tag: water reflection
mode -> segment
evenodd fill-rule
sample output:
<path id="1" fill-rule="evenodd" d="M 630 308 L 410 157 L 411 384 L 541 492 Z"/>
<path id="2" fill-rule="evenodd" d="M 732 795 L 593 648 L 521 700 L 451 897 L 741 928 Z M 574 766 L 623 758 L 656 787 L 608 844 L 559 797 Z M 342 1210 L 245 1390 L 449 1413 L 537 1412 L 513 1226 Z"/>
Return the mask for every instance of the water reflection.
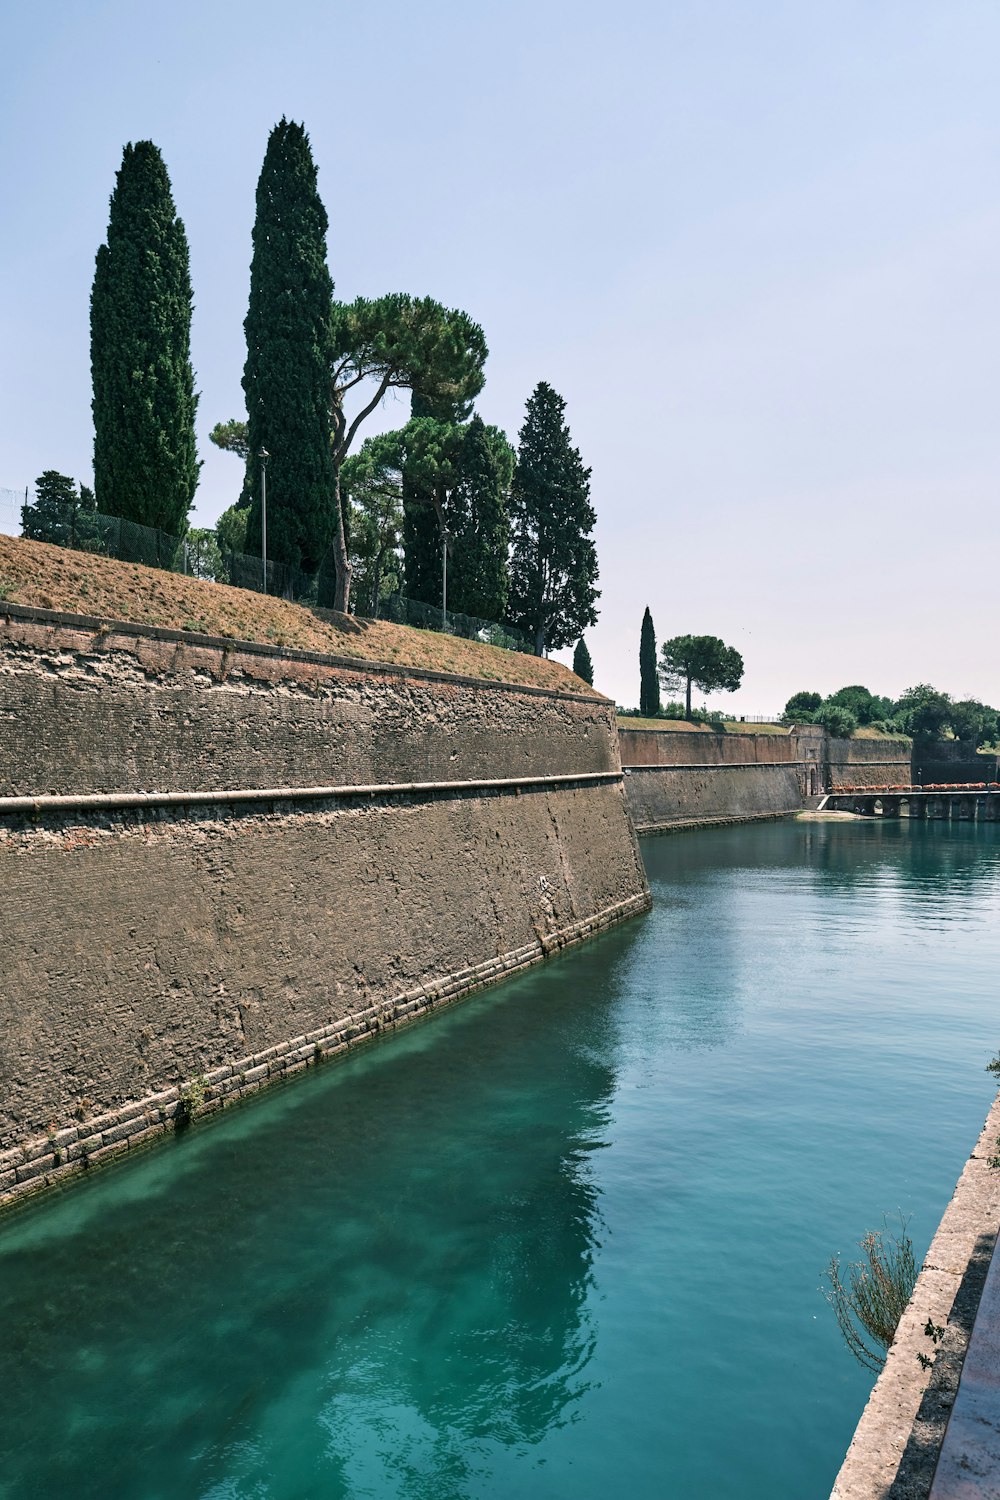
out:
<path id="1" fill-rule="evenodd" d="M 747 874 L 785 870 L 802 873 L 833 890 L 845 890 L 888 874 L 904 891 L 971 894 L 994 887 L 1000 874 L 1000 825 L 959 822 L 951 824 L 872 819 L 839 823 L 786 821 L 713 830 L 694 836 L 684 834 L 643 840 L 643 856 L 651 884 L 660 881 L 676 897 L 677 887 L 722 873 L 727 879 L 735 868 Z"/>
<path id="2" fill-rule="evenodd" d="M 614 1050 L 603 964 L 592 992 L 561 993 L 552 968 L 522 983 L 538 987 L 538 1006 L 506 1005 L 489 996 L 338 1070 L 166 1149 L 176 1168 L 196 1152 L 191 1171 L 170 1171 L 162 1153 L 86 1188 L 80 1198 L 40 1208 L 0 1237 L 0 1389 L 0 1494 L 6 1500 L 51 1495 L 305 1494 L 321 1483 L 323 1495 L 460 1493 L 481 1445 L 531 1445 L 564 1420 L 583 1389 L 595 1334 L 585 1307 L 600 1213 L 590 1160 L 606 1139 Z"/>

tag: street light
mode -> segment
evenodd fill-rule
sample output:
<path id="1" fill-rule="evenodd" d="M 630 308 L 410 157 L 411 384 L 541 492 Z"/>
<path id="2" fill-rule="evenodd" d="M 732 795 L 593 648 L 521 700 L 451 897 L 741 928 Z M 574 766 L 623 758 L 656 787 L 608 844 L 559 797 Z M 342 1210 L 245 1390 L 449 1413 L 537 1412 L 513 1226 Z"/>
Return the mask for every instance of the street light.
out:
<path id="1" fill-rule="evenodd" d="M 259 451 L 258 456 L 260 463 L 261 511 L 262 562 L 263 574 L 263 593 L 268 594 L 267 563 L 267 523 L 266 500 L 266 463 L 270 456 L 268 451 L 262 446 Z"/>
<path id="2" fill-rule="evenodd" d="M 443 520 L 441 526 L 442 556 L 442 629 L 447 631 L 447 564 L 448 544 L 453 537 Z"/>

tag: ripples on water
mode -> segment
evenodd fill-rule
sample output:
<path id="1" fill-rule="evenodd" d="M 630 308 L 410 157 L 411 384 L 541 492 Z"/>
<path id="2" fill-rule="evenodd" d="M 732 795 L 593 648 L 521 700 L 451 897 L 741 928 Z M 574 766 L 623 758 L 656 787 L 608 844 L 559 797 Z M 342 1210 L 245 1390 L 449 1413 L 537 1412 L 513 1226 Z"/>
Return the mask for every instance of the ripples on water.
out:
<path id="1" fill-rule="evenodd" d="M 647 840 L 643 846 L 657 907 L 651 916 L 237 1112 L 0 1226 L 0 1500 L 363 1497 L 596 1497 L 797 1500 L 826 1496 L 867 1394 L 869 1378 L 847 1356 L 819 1288 L 823 1265 L 900 1206 L 923 1254 L 992 1097 L 983 1066 L 1000 1041 L 994 988 L 1000 954 L 1000 841 L 993 827 L 790 823 Z"/>

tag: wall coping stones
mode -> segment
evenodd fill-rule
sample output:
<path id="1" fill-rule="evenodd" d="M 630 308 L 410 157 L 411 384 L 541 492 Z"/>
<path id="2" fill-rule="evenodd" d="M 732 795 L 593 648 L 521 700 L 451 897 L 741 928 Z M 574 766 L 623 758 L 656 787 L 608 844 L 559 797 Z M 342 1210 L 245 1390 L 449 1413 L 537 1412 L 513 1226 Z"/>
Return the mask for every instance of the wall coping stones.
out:
<path id="1" fill-rule="evenodd" d="M 65 1127 L 67 1146 L 61 1148 L 62 1127 L 0 1154 L 0 1212 L 155 1141 L 167 1133 L 233 1104 L 267 1086 L 389 1031 L 428 1015 L 435 1009 L 506 978 L 511 972 L 537 964 L 553 953 L 650 909 L 651 898 L 648 889 L 616 904 L 496 958 L 441 977 L 282 1043 L 138 1100 L 129 1100 L 117 1110 Z M 601 773 L 604 780 L 621 778 Z"/>
<path id="2" fill-rule="evenodd" d="M 633 763 L 623 766 L 623 771 L 626 776 L 633 772 L 706 771 L 724 771 L 746 769 L 759 769 L 795 767 L 805 767 L 816 763 L 799 759 L 797 760 L 730 762 L 707 762 L 667 764 L 656 763 L 646 764 L 637 764 Z"/>
<path id="3" fill-rule="evenodd" d="M 116 634 L 218 650 L 225 655 L 240 654 L 401 678 L 415 678 L 426 681 L 452 683 L 507 692 L 587 703 L 598 706 L 613 707 L 611 700 L 598 693 L 578 693 L 568 689 L 549 688 L 497 679 L 476 677 L 424 668 L 306 650 L 164 627 L 21 605 L 5 601 L 0 606 L 0 619 L 32 621 L 107 634 L 110 626 Z"/>
<path id="4" fill-rule="evenodd" d="M 429 797 L 444 794 L 473 794 L 494 791 L 511 791 L 558 786 L 605 784 L 622 781 L 622 771 L 564 773 L 546 776 L 429 782 L 389 783 L 308 787 L 245 788 L 172 792 L 153 791 L 75 794 L 35 794 L 0 797 L 0 816 L 21 813 L 63 812 L 155 807 L 212 806 L 229 804 L 382 798 L 412 795 Z"/>

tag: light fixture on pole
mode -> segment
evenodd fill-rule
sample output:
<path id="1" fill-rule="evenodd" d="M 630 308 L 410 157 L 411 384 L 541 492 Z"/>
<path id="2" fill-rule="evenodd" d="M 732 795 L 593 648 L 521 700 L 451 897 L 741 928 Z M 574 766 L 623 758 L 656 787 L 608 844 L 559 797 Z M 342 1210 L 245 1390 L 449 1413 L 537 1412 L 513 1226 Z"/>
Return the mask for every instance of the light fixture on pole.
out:
<path id="1" fill-rule="evenodd" d="M 441 527 L 442 555 L 442 629 L 447 630 L 447 564 L 448 546 L 452 536 L 446 525 L 442 520 Z"/>
<path id="2" fill-rule="evenodd" d="M 268 594 L 267 563 L 267 522 L 266 499 L 266 464 L 270 453 L 262 446 L 258 453 L 260 464 L 261 519 L 262 562 L 263 576 L 263 592 Z"/>

